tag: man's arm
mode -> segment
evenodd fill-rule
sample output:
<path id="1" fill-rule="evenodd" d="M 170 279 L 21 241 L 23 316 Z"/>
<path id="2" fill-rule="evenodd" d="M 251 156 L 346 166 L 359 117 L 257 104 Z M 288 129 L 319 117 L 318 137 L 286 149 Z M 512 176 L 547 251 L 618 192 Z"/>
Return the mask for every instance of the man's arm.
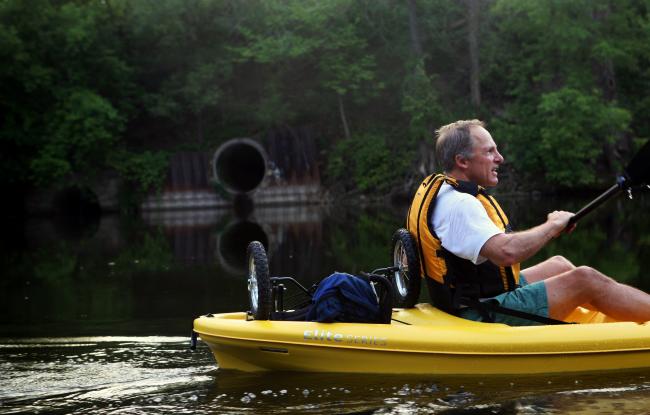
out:
<path id="1" fill-rule="evenodd" d="M 549 214 L 545 223 L 525 231 L 510 233 L 501 233 L 494 236 L 487 240 L 481 249 L 480 256 L 487 258 L 498 266 L 509 266 L 518 262 L 522 262 L 535 254 L 552 239 L 560 235 L 566 227 L 573 213 L 562 211 L 556 211 Z"/>

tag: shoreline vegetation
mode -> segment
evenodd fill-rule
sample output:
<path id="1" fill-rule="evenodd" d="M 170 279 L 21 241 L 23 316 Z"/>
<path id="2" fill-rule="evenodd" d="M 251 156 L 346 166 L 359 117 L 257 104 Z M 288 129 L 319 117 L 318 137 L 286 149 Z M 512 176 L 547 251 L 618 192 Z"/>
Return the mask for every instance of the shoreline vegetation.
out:
<path id="1" fill-rule="evenodd" d="M 432 157 L 432 130 L 456 119 L 479 118 L 486 122 L 506 159 L 498 192 L 505 194 L 583 192 L 606 188 L 632 155 L 650 136 L 650 47 L 650 17 L 647 2 L 594 0 L 522 2 L 501 0 L 369 1 L 236 0 L 204 1 L 163 0 L 158 2 L 7 0 L 0 3 L 0 51 L 4 64 L 0 72 L 0 113 L 4 114 L 0 134 L 0 182 L 18 200 L 31 188 L 86 187 L 107 171 L 115 173 L 127 186 L 127 194 L 120 203 L 132 204 L 163 182 L 171 155 L 181 151 L 212 151 L 233 137 L 254 137 L 278 127 L 306 127 L 315 133 L 322 183 L 330 195 L 393 196 L 417 185 L 419 177 L 437 170 Z"/>

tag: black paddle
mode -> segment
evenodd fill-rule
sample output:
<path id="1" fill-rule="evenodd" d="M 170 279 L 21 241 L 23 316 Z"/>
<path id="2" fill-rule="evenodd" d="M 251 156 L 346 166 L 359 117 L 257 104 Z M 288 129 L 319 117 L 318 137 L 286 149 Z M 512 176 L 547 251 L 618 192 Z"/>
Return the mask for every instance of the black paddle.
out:
<path id="1" fill-rule="evenodd" d="M 650 183 L 650 141 L 648 141 L 637 153 L 630 162 L 622 175 L 618 176 L 615 184 L 594 200 L 582 208 L 571 218 L 567 227 L 573 225 L 580 219 L 601 205 L 606 201 L 619 192 L 625 190 L 629 189 L 633 186 Z"/>

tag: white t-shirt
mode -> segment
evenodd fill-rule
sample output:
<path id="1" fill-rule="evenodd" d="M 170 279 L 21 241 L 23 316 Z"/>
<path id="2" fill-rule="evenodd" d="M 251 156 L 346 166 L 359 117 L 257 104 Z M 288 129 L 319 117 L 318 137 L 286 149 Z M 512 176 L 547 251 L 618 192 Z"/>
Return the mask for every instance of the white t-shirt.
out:
<path id="1" fill-rule="evenodd" d="M 456 191 L 448 183 L 443 183 L 437 197 L 432 220 L 432 225 L 444 248 L 457 256 L 472 261 L 475 265 L 483 262 L 487 259 L 479 255 L 481 249 L 487 240 L 496 234 L 503 233 L 491 220 L 483 206 L 477 198 L 469 194 Z"/>

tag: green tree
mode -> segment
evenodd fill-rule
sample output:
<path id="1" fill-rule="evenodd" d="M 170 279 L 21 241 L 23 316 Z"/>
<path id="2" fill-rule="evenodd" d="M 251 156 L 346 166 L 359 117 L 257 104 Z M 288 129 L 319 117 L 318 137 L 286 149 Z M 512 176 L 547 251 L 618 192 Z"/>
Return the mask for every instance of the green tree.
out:
<path id="1" fill-rule="evenodd" d="M 54 183 L 61 182 L 72 176 L 77 180 L 82 182 L 84 177 L 93 176 L 102 165 L 118 139 L 122 129 L 123 121 L 113 106 L 107 100 L 88 90 L 74 91 L 47 114 L 45 118 L 47 139 L 40 148 L 37 155 L 30 163 L 34 182 L 41 185 L 50 185 Z"/>
<path id="2" fill-rule="evenodd" d="M 608 27 L 615 21 L 621 21 L 618 12 L 610 9 L 608 1 L 556 1 L 540 2 L 518 1 L 496 1 L 492 9 L 491 44 L 488 56 L 489 95 L 495 116 L 492 120 L 496 134 L 504 143 L 511 160 L 528 182 L 538 186 L 543 177 L 549 184 L 567 187 L 579 187 L 600 185 L 620 167 L 617 149 L 625 147 L 631 132 L 629 126 L 634 114 L 619 103 L 618 93 L 613 93 L 612 85 L 601 81 L 604 75 L 616 77 L 615 72 L 604 70 L 617 62 L 624 54 L 618 57 L 612 51 L 612 44 L 625 44 L 633 30 L 618 30 L 614 37 Z M 603 9 L 612 11 L 602 15 Z"/>
<path id="3" fill-rule="evenodd" d="M 539 163 L 544 169 L 548 180 L 567 187 L 590 185 L 597 182 L 598 162 L 603 156 L 603 142 L 614 144 L 616 133 L 627 129 L 630 118 L 629 111 L 608 104 L 602 100 L 598 94 L 589 95 L 570 88 L 563 88 L 557 91 L 544 94 L 538 107 L 538 112 L 544 121 L 540 131 L 540 140 L 535 147 L 540 150 Z"/>
<path id="4" fill-rule="evenodd" d="M 370 52 L 365 38 L 358 28 L 359 16 L 355 12 L 355 3 L 348 0 L 335 0 L 330 2 L 310 1 L 265 1 L 258 4 L 265 17 L 260 20 L 249 20 L 238 29 L 247 42 L 238 49 L 242 59 L 256 63 L 269 70 L 280 71 L 280 77 L 289 83 L 285 83 L 286 98 L 292 99 L 300 87 L 313 88 L 311 98 L 319 102 L 308 102 L 308 108 L 323 108 L 322 102 L 335 103 L 344 136 L 349 138 L 351 134 L 349 111 L 345 108 L 347 98 L 363 103 L 384 85 L 376 79 L 375 71 L 376 65 L 374 56 Z M 285 119 L 292 119 L 291 113 L 305 102 L 298 98 L 294 105 L 287 108 Z M 311 79 L 303 79 L 305 70 L 309 71 L 310 77 L 315 77 L 317 81 L 314 85 Z"/>
<path id="5" fill-rule="evenodd" d="M 129 91 L 129 68 L 116 56 L 120 53 L 110 29 L 104 24 L 107 18 L 107 9 L 102 3 L 88 2 L 74 2 L 54 3 L 46 1 L 25 2 L 4 0 L 0 5 L 0 53 L 6 63 L 0 70 L 0 111 L 4 114 L 5 122 L 0 133 L 2 145 L 2 179 L 4 183 L 54 185 L 86 180 L 99 169 L 118 140 L 123 129 L 125 118 L 113 103 L 125 99 L 124 91 Z"/>
<path id="6" fill-rule="evenodd" d="M 134 48 L 128 58 L 136 73 L 136 78 L 142 91 L 138 98 L 138 104 L 143 110 L 138 116 L 138 122 L 132 134 L 134 138 L 140 135 L 148 142 L 153 139 L 152 134 L 157 135 L 159 146 L 176 147 L 180 145 L 202 147 L 215 138 L 213 131 L 218 131 L 223 100 L 234 62 L 233 54 L 229 49 L 236 40 L 234 34 L 233 9 L 235 2 L 194 0 L 190 1 L 168 0 L 160 2 L 127 2 L 128 28 L 128 39 Z"/>
<path id="7" fill-rule="evenodd" d="M 331 172 L 341 171 L 341 160 L 356 171 L 343 188 L 364 191 L 402 187 L 404 192 L 433 168 L 431 133 L 436 127 L 459 118 L 484 118 L 518 177 L 512 185 L 532 188 L 601 186 L 630 157 L 636 143 L 650 137 L 650 42 L 649 3 L 643 0 L 551 0 L 431 1 L 355 0 L 229 0 L 93 1 L 89 0 L 31 1 L 7 0 L 0 2 L 0 112 L 4 118 L 0 132 L 2 183 L 18 188 L 35 184 L 53 186 L 91 180 L 95 172 L 112 168 L 141 190 L 159 186 L 164 174 L 166 154 L 181 149 L 210 149 L 227 138 L 257 134 L 280 125 L 309 125 L 320 133 L 323 161 Z M 391 169 L 382 171 L 386 157 L 393 161 Z M 345 136 L 357 144 L 339 144 Z"/>

